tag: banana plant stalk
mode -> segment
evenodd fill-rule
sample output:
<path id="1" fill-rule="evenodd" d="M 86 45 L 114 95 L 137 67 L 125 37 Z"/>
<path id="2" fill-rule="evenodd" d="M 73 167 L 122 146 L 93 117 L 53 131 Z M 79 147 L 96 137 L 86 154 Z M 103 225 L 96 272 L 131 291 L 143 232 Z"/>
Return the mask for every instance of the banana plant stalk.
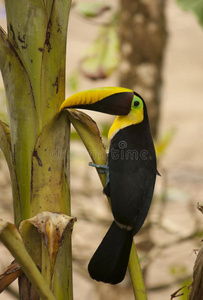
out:
<path id="1" fill-rule="evenodd" d="M 0 121 L 0 146 L 6 159 L 10 172 L 12 187 L 15 225 L 15 230 L 10 232 L 10 240 L 15 240 L 18 231 L 19 248 L 7 240 L 4 225 L 0 228 L 0 238 L 11 252 L 20 265 L 25 275 L 20 277 L 20 299 L 72 299 L 71 235 L 74 219 L 70 217 L 69 168 L 68 158 L 70 129 L 67 112 L 58 113 L 61 104 L 65 98 L 65 73 L 67 29 L 71 0 L 29 0 L 13 1 L 5 0 L 7 23 L 7 33 L 0 27 L 0 66 L 6 94 L 9 124 Z"/>

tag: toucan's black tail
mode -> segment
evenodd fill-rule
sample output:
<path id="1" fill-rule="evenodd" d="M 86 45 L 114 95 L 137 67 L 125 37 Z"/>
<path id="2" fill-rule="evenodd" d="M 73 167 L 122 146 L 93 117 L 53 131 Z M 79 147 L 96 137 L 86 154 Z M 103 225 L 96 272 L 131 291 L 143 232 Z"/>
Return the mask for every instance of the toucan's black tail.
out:
<path id="1" fill-rule="evenodd" d="M 101 281 L 107 283 L 116 284 L 120 282 L 124 279 L 129 259 L 129 256 L 133 238 L 133 234 L 132 231 L 128 231 L 120 228 L 114 221 L 90 261 L 88 268 L 90 276 L 97 281 Z"/>

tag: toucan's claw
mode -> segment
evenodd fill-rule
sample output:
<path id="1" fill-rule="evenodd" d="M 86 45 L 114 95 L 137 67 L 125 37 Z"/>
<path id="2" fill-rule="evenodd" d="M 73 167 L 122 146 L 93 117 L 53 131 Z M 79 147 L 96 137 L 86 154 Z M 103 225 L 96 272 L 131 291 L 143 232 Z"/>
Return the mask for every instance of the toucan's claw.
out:
<path id="1" fill-rule="evenodd" d="M 107 181 L 106 183 L 110 182 L 109 181 L 109 168 L 108 164 L 101 165 L 99 164 L 95 164 L 91 162 L 90 161 L 89 166 L 97 168 L 99 173 L 102 173 L 100 174 L 105 173 L 106 175 Z"/>
<path id="2" fill-rule="evenodd" d="M 98 171 L 101 173 L 106 173 L 109 168 L 107 164 L 103 165 L 97 164 L 95 164 L 91 162 L 90 161 L 89 166 L 90 166 L 94 167 L 98 169 L 102 169 Z"/>

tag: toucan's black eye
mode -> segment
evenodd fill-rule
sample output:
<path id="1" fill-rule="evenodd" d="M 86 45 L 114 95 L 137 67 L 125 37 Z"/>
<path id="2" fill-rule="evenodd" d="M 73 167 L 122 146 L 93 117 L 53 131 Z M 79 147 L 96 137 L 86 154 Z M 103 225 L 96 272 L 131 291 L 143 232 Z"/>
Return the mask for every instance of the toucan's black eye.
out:
<path id="1" fill-rule="evenodd" d="M 134 94 L 133 102 L 132 100 L 131 108 L 132 110 L 136 110 L 136 111 L 142 108 L 143 107 L 143 103 L 141 99 L 135 95 Z"/>
<path id="2" fill-rule="evenodd" d="M 134 107 L 138 107 L 140 104 L 140 102 L 136 100 L 137 101 L 134 101 L 133 105 Z"/>

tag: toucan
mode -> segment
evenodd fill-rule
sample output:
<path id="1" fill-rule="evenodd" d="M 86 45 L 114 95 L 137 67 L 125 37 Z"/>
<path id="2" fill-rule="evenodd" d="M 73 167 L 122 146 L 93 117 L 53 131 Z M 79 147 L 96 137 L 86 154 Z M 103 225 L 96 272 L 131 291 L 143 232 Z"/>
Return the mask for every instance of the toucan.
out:
<path id="1" fill-rule="evenodd" d="M 130 89 L 118 87 L 110 87 L 106 88 L 99 88 L 77 93 L 71 96 L 62 103 L 60 110 L 70 108 L 87 109 L 101 112 L 117 116 L 108 133 L 108 137 L 110 144 L 108 156 L 108 163 L 106 168 L 108 173 L 106 186 L 104 188 L 104 193 L 111 198 L 111 207 L 114 219 L 108 231 L 90 261 L 88 267 L 89 274 L 93 279 L 107 283 L 116 284 L 122 281 L 125 276 L 134 235 L 140 230 L 147 216 L 152 200 L 153 194 L 157 171 L 155 150 L 150 130 L 146 104 L 140 95 Z M 94 166 L 102 168 L 99 164 Z"/>

